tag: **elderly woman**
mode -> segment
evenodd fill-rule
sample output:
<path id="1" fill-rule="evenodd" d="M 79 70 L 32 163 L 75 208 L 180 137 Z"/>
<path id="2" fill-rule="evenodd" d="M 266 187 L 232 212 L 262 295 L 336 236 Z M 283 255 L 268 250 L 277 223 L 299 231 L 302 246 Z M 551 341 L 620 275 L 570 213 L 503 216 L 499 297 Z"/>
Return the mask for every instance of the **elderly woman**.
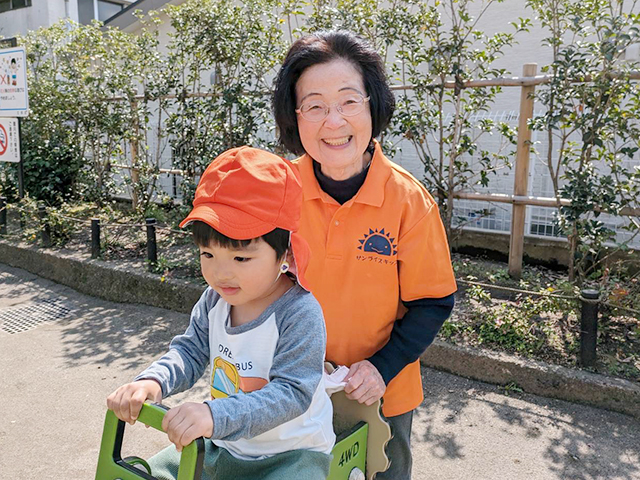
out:
<path id="1" fill-rule="evenodd" d="M 296 160 L 303 181 L 303 205 L 300 231 L 311 247 L 312 256 L 306 275 L 312 290 L 324 310 L 328 335 L 327 359 L 337 364 L 350 366 L 346 391 L 350 398 L 369 405 L 383 396 L 383 412 L 391 424 L 394 436 L 386 449 L 393 464 L 379 479 L 409 480 L 411 476 L 410 440 L 413 411 L 423 400 L 419 357 L 431 343 L 453 308 L 456 287 L 445 233 L 436 203 L 418 180 L 385 157 L 375 137 L 388 125 L 395 105 L 381 58 L 367 42 L 348 31 L 319 32 L 303 37 L 292 45 L 277 77 L 273 105 L 281 142 L 289 151 L 302 156 Z"/>

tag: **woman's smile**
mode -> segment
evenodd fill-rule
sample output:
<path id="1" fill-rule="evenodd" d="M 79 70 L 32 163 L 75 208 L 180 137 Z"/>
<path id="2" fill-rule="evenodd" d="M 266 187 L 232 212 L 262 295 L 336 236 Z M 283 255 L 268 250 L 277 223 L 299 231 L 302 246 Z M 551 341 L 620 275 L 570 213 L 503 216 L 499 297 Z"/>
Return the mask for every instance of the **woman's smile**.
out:
<path id="1" fill-rule="evenodd" d="M 347 136 L 343 137 L 330 139 L 327 138 L 323 139 L 324 142 L 331 146 L 337 147 L 346 145 L 353 137 L 354 136 Z"/>

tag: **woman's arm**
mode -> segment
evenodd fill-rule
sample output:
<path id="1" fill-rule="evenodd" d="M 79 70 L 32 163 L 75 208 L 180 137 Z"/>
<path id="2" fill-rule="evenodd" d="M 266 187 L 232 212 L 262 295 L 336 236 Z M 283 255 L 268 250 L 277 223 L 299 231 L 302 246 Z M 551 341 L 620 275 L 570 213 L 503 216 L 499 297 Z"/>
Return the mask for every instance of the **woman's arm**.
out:
<path id="1" fill-rule="evenodd" d="M 389 339 L 386 345 L 367 359 L 374 365 L 381 375 L 386 385 L 407 365 L 417 360 L 433 341 L 444 322 L 449 318 L 454 306 L 454 293 L 443 298 L 425 298 L 403 303 L 408 310 L 402 319 L 396 320 Z"/>

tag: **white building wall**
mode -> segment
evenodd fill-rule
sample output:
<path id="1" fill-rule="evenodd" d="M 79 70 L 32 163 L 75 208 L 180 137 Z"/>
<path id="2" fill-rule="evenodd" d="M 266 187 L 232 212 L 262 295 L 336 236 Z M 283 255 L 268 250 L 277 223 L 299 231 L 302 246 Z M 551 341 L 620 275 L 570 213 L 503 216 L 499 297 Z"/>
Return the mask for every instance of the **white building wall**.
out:
<path id="1" fill-rule="evenodd" d="M 476 26 L 476 30 L 483 31 L 488 37 L 500 32 L 513 33 L 515 29 L 510 22 L 518 22 L 518 18 L 530 18 L 533 24 L 529 32 L 518 33 L 515 38 L 516 42 L 512 47 L 505 47 L 505 54 L 494 63 L 494 67 L 506 69 L 508 77 L 522 77 L 523 66 L 528 63 L 537 63 L 539 75 L 543 66 L 552 62 L 552 53 L 550 49 L 543 45 L 543 40 L 547 34 L 534 17 L 533 12 L 525 6 L 525 0 L 513 0 L 500 3 L 494 2 L 480 18 Z M 512 112 L 518 113 L 520 101 L 520 87 L 502 87 L 502 93 L 498 94 L 494 104 L 493 115 L 499 117 Z M 415 152 L 408 142 L 403 142 L 402 153 L 394 159 L 418 178 L 423 177 L 423 167 Z M 509 193 L 503 190 L 504 182 L 499 187 L 495 183 L 492 187 L 500 190 L 491 190 L 495 193 Z M 477 17 L 480 13 L 481 2 L 476 2 L 476 10 L 470 12 Z M 443 15 L 442 20 L 445 24 L 444 31 L 451 22 L 447 16 Z M 513 126 L 517 126 L 517 116 L 514 120 Z M 492 176 L 491 180 L 493 184 L 496 177 Z M 489 135 L 482 137 L 490 140 Z M 479 44 L 476 48 L 483 48 Z M 401 83 L 394 79 L 394 83 Z"/>
<path id="2" fill-rule="evenodd" d="M 68 17 L 75 21 L 78 21 L 77 4 L 77 0 L 49 0 L 45 1 L 37 0 L 33 0 L 31 6 L 0 13 L 0 35 L 6 38 L 18 35 L 25 35 L 28 31 L 52 25 L 62 18 Z"/>
<path id="3" fill-rule="evenodd" d="M 78 0 L 32 0 L 32 6 L 20 8 L 0 13 L 0 36 L 7 38 L 19 35 L 25 35 L 28 31 L 50 26 L 54 24 L 63 18 L 69 18 L 75 22 L 79 22 L 78 4 Z M 93 1 L 92 12 L 92 18 L 96 16 L 98 11 L 98 7 L 95 0 L 89 0 Z M 119 3 L 125 6 L 135 0 L 113 0 L 114 3 Z"/>

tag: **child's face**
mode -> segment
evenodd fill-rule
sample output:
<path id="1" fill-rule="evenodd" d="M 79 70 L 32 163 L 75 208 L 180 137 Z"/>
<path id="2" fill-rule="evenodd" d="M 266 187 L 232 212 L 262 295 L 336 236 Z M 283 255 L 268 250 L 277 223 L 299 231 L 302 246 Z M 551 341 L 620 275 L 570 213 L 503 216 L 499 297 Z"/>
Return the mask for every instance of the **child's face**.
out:
<path id="1" fill-rule="evenodd" d="M 262 239 L 258 238 L 245 247 L 234 249 L 212 244 L 206 247 L 200 246 L 200 258 L 202 274 L 207 283 L 228 303 L 233 306 L 256 306 L 269 297 L 276 289 L 278 285 L 277 279 L 280 266 L 282 262 L 277 260 L 275 250 Z M 287 278 L 283 275 L 280 279 Z M 264 307 L 271 303 L 270 300 Z"/>

